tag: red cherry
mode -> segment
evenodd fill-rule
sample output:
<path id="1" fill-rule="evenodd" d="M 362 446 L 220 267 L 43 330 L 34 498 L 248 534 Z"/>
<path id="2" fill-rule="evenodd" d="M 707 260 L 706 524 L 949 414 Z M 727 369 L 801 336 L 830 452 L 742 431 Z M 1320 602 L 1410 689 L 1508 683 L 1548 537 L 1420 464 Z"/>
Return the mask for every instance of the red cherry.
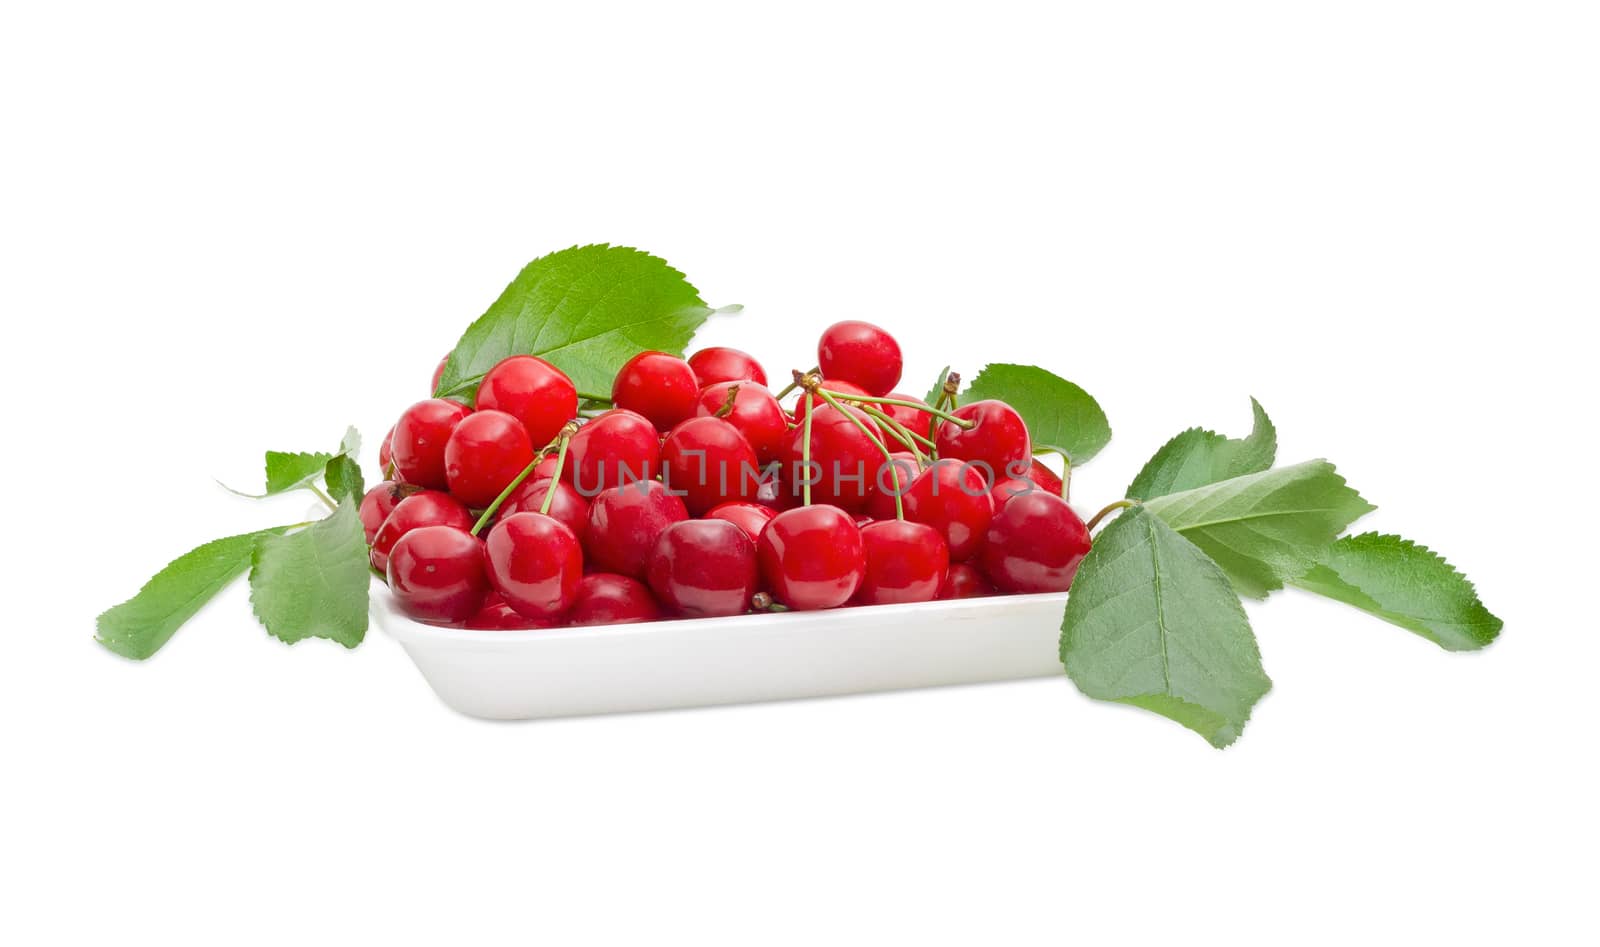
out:
<path id="1" fill-rule="evenodd" d="M 1035 457 L 1029 465 L 1029 470 L 1026 476 L 1044 491 L 1059 496 L 1063 493 L 1063 478 Z"/>
<path id="2" fill-rule="evenodd" d="M 921 469 L 913 454 L 904 451 L 891 453 L 892 464 L 881 461 L 870 484 L 865 509 L 870 518 L 881 520 L 892 520 L 897 518 L 896 493 L 903 499 L 910 484 L 919 474 Z"/>
<path id="3" fill-rule="evenodd" d="M 470 530 L 475 521 L 468 509 L 457 499 L 441 491 L 423 490 L 400 500 L 377 531 L 372 541 L 369 559 L 373 569 L 386 574 L 389 554 L 400 538 L 413 529 L 436 525 L 453 527 L 460 530 Z"/>
<path id="4" fill-rule="evenodd" d="M 865 560 L 860 531 L 848 513 L 834 506 L 814 505 L 787 510 L 776 515 L 762 532 L 757 544 L 758 558 L 762 577 L 777 601 L 794 610 L 811 610 L 837 607 L 848 603 L 865 575 Z"/>
<path id="5" fill-rule="evenodd" d="M 583 496 L 592 498 L 602 490 L 625 484 L 654 479 L 659 473 L 660 440 L 654 426 L 644 417 L 632 411 L 612 409 L 603 413 L 581 426 L 570 441 L 562 479 L 573 484 Z"/>
<path id="6" fill-rule="evenodd" d="M 924 436 L 928 435 L 933 416 L 923 409 L 895 405 L 883 404 L 876 407 L 911 431 Z M 909 401 L 927 407 L 926 402 L 916 397 L 897 392 L 890 392 L 886 397 L 901 401 Z"/>
<path id="7" fill-rule="evenodd" d="M 662 483 L 653 480 L 608 489 L 595 496 L 591 505 L 588 529 L 584 539 L 584 549 L 592 568 L 598 571 L 614 572 L 636 578 L 644 578 L 649 558 L 660 535 L 671 524 L 688 519 L 688 512 L 681 498 L 670 493 Z"/>
<path id="8" fill-rule="evenodd" d="M 457 402 L 443 399 L 429 399 L 414 404 L 404 412 L 395 427 L 391 443 L 391 457 L 400 480 L 430 489 L 445 489 L 447 485 L 445 453 L 447 443 L 456 426 L 471 413 L 471 409 Z"/>
<path id="9" fill-rule="evenodd" d="M 491 591 L 477 613 L 464 624 L 467 629 L 504 631 L 546 629 L 556 627 L 557 623 L 551 619 L 537 619 L 523 616 L 504 601 L 497 592 Z"/>
<path id="10" fill-rule="evenodd" d="M 659 536 L 648 565 L 648 582 L 658 601 L 672 612 L 690 617 L 719 617 L 741 614 L 749 609 L 758 578 L 755 545 L 740 526 L 721 520 L 705 519 L 679 522 L 666 528 Z"/>
<path id="11" fill-rule="evenodd" d="M 955 417 L 976 422 L 968 430 L 949 422 L 939 424 L 935 440 L 940 457 L 954 458 L 980 464 L 986 483 L 1008 476 L 1022 476 L 1029 468 L 1031 460 L 1031 441 L 1027 427 L 1020 415 L 1007 404 L 994 400 L 983 400 L 961 407 L 950 413 Z"/>
<path id="12" fill-rule="evenodd" d="M 766 387 L 752 382 L 720 382 L 705 386 L 699 394 L 696 411 L 697 416 L 721 416 L 741 432 L 756 452 L 758 460 L 764 464 L 777 458 L 788 427 L 787 416 L 778 401 Z M 738 388 L 731 411 L 725 415 L 719 415 L 727 401 L 729 389 Z"/>
<path id="13" fill-rule="evenodd" d="M 723 347 L 710 347 L 692 354 L 687 361 L 702 388 L 716 383 L 734 381 L 750 381 L 763 386 L 767 385 L 767 377 L 761 365 L 750 355 L 740 350 Z"/>
<path id="14" fill-rule="evenodd" d="M 651 421 L 658 430 L 664 432 L 680 421 L 693 415 L 700 386 L 694 372 L 683 359 L 657 351 L 644 351 L 631 358 L 617 374 L 612 391 L 612 402 L 615 407 L 636 412 Z"/>
<path id="15" fill-rule="evenodd" d="M 503 411 L 518 419 L 526 429 L 533 444 L 539 448 L 555 439 L 563 426 L 577 415 L 578 397 L 574 384 L 566 374 L 543 359 L 529 355 L 516 355 L 502 360 L 485 374 L 477 392 L 477 409 Z"/>
<path id="16" fill-rule="evenodd" d="M 1007 501 L 1016 496 L 1036 491 L 1041 489 L 1032 479 L 1007 477 L 997 481 L 991 489 L 990 493 L 994 510 L 998 511 Z"/>
<path id="17" fill-rule="evenodd" d="M 756 496 L 762 475 L 754 451 L 740 431 L 727 421 L 712 417 L 696 417 L 679 423 L 668 434 L 662 444 L 661 454 L 664 480 L 670 489 L 681 494 L 690 513 L 697 516 L 726 501 L 748 500 Z"/>
<path id="18" fill-rule="evenodd" d="M 824 378 L 846 380 L 860 386 L 872 395 L 883 396 L 899 382 L 902 371 L 902 355 L 897 341 L 884 330 L 869 323 L 848 319 L 835 324 L 824 331 L 818 346 L 818 365 Z"/>
<path id="19" fill-rule="evenodd" d="M 540 513 L 519 513 L 499 521 L 489 532 L 486 544 L 489 580 L 508 605 L 524 616 L 540 619 L 554 619 L 566 612 L 572 605 L 583 569 L 583 558 L 577 537 L 560 521 Z"/>
<path id="20" fill-rule="evenodd" d="M 769 470 L 758 490 L 754 502 L 775 513 L 795 507 L 800 501 L 783 475 L 781 462 Z"/>
<path id="21" fill-rule="evenodd" d="M 548 514 L 568 526 L 581 541 L 586 532 L 590 502 L 568 484 L 548 479 L 533 480 L 531 476 L 515 489 L 498 510 L 497 517 L 502 519 L 520 512 L 540 512 L 547 492 L 554 485 L 554 494 Z"/>
<path id="22" fill-rule="evenodd" d="M 447 526 L 426 526 L 409 531 L 396 542 L 388 557 L 387 572 L 389 587 L 402 611 L 421 621 L 439 623 L 463 622 L 478 612 L 489 589 L 485 570 L 483 542 L 465 530 Z"/>
<path id="23" fill-rule="evenodd" d="M 1019 593 L 1064 591 L 1069 588 L 1080 563 L 1091 547 L 1090 533 L 1065 500 L 1040 490 L 1011 498 L 995 516 L 990 524 L 981 558 L 983 570 L 997 588 L 1007 592 Z"/>
<path id="24" fill-rule="evenodd" d="M 882 450 L 846 415 L 847 411 L 866 423 L 869 430 L 874 430 L 869 417 L 856 408 L 844 404 L 841 410 L 825 404 L 817 409 L 811 423 L 811 468 L 804 465 L 804 425 L 792 429 L 784 445 L 783 470 L 796 496 L 802 495 L 802 480 L 813 480 L 810 493 L 812 502 L 836 505 L 852 513 L 861 512 L 865 506 L 868 492 L 884 460 Z"/>
<path id="25" fill-rule="evenodd" d="M 943 600 L 991 596 L 996 594 L 996 590 L 977 568 L 968 563 L 952 563 L 937 598 Z"/>
<path id="26" fill-rule="evenodd" d="M 523 424 L 511 415 L 500 411 L 481 410 L 463 419 L 450 436 L 445 453 L 447 481 L 452 494 L 471 508 L 486 508 L 534 459 L 534 447 Z"/>
<path id="27" fill-rule="evenodd" d="M 946 539 L 951 561 L 965 561 L 980 549 L 994 513 L 994 506 L 987 486 L 977 468 L 959 461 L 941 458 L 918 475 L 901 499 L 906 519 L 932 526 Z"/>
<path id="28" fill-rule="evenodd" d="M 763 528 L 776 515 L 776 511 L 766 506 L 751 502 L 732 502 L 719 505 L 705 514 L 705 518 L 726 521 L 740 527 L 753 542 L 757 540 Z"/>
<path id="29" fill-rule="evenodd" d="M 580 582 L 574 605 L 568 615 L 568 623 L 572 625 L 597 625 L 630 623 L 652 621 L 660 617 L 660 608 L 648 587 L 637 579 L 612 573 L 596 572 L 584 576 Z"/>
<path id="30" fill-rule="evenodd" d="M 859 530 L 865 558 L 865 574 L 856 595 L 856 601 L 862 604 L 890 604 L 931 601 L 938 595 L 949 568 L 948 548 L 942 536 L 931 526 L 907 521 L 884 520 L 870 523 Z"/>
<path id="31" fill-rule="evenodd" d="M 396 427 L 392 426 L 379 444 L 378 456 L 380 472 L 388 477 L 392 456 L 392 443 Z"/>
<path id="32" fill-rule="evenodd" d="M 834 395 L 847 398 L 851 396 L 870 396 L 869 392 L 855 384 L 841 379 L 824 379 L 819 386 Z M 797 425 L 803 422 L 806 411 L 806 398 L 805 393 L 801 392 L 791 414 L 791 420 Z M 819 407 L 825 407 L 826 403 L 821 397 L 814 397 L 815 404 Z M 876 421 L 873 425 L 876 430 Z"/>
<path id="33" fill-rule="evenodd" d="M 386 480 L 378 484 L 365 494 L 359 507 L 359 517 L 362 523 L 367 544 L 371 545 L 379 529 L 401 500 L 419 491 L 418 487 Z"/>
<path id="34" fill-rule="evenodd" d="M 438 363 L 433 373 L 429 390 L 430 395 L 438 391 L 440 382 L 449 359 L 448 353 Z"/>

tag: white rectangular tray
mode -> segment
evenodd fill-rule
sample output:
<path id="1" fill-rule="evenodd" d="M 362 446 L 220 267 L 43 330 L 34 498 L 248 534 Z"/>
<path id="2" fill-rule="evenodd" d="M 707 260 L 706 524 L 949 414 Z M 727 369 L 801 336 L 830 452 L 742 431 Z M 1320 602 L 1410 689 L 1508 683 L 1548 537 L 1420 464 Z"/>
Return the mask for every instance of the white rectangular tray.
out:
<path id="1" fill-rule="evenodd" d="M 386 588 L 374 586 L 372 611 L 379 626 L 402 645 L 446 705 L 467 715 L 491 719 L 525 719 L 677 708 L 824 696 L 1059 675 L 1058 640 L 1066 593 L 993 597 L 914 604 L 530 631 L 472 631 L 424 625 L 400 614 Z"/>

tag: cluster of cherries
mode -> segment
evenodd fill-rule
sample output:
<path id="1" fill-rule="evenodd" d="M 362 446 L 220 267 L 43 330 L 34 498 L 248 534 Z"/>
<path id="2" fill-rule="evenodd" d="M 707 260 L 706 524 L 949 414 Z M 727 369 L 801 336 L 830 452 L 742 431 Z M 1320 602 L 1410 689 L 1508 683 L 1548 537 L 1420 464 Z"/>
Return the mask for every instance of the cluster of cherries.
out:
<path id="1" fill-rule="evenodd" d="M 387 479 L 367 493 L 359 509 L 373 563 L 406 613 L 422 621 L 481 629 L 524 629 L 740 614 L 754 610 L 806 610 L 1067 589 L 1090 544 L 1090 532 L 1064 499 L 1063 480 L 1033 457 L 1029 431 L 1015 409 L 994 399 L 955 406 L 956 377 L 948 379 L 936 405 L 894 391 L 903 371 L 900 346 L 887 332 L 866 322 L 846 321 L 830 326 L 819 341 L 817 367 L 774 395 L 758 362 L 734 348 L 707 348 L 684 360 L 662 352 L 642 351 L 619 371 L 609 398 L 580 393 L 566 374 L 538 357 L 518 355 L 494 365 L 477 383 L 476 410 L 449 398 L 430 398 L 407 408 L 379 451 Z M 792 391 L 798 399 L 787 411 L 779 402 Z"/>

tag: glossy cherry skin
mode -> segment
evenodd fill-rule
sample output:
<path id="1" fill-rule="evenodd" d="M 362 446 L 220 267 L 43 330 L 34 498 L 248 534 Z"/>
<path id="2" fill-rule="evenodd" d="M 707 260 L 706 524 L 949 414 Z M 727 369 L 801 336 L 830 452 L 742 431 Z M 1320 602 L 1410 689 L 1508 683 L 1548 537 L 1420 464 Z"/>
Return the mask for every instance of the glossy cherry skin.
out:
<path id="1" fill-rule="evenodd" d="M 593 572 L 583 577 L 579 584 L 577 596 L 572 609 L 568 614 L 568 623 L 572 625 L 596 625 L 644 622 L 656 620 L 661 614 L 660 607 L 647 585 L 637 579 L 613 573 Z"/>
<path id="2" fill-rule="evenodd" d="M 654 479 L 659 473 L 660 438 L 653 424 L 641 415 L 631 411 L 612 409 L 583 424 L 571 439 L 561 478 L 573 485 L 582 496 L 592 498 L 602 490 L 637 481 Z"/>
<path id="3" fill-rule="evenodd" d="M 644 579 L 650 556 L 661 533 L 670 525 L 688 519 L 688 512 L 681 498 L 670 493 L 662 483 L 653 480 L 611 488 L 601 492 L 592 500 L 587 533 L 584 538 L 584 550 L 592 569 Z"/>
<path id="4" fill-rule="evenodd" d="M 864 551 L 865 573 L 854 600 L 861 604 L 892 604 L 931 601 L 937 596 L 945 580 L 949 567 L 948 547 L 938 531 L 924 524 L 892 519 L 872 522 L 859 529 Z"/>
<path id="5" fill-rule="evenodd" d="M 836 506 L 813 505 L 788 510 L 776 515 L 762 532 L 757 543 L 758 562 L 764 583 L 777 601 L 794 610 L 811 610 L 837 607 L 847 604 L 865 576 L 865 556 L 860 531 L 850 515 Z"/>
<path id="6" fill-rule="evenodd" d="M 678 522 L 661 532 L 650 558 L 647 574 L 650 587 L 658 601 L 669 611 L 687 617 L 720 617 L 741 614 L 750 608 L 758 578 L 755 544 L 738 525 L 717 518 Z"/>
<path id="7" fill-rule="evenodd" d="M 548 514 L 564 523 L 571 529 L 581 542 L 587 530 L 590 502 L 568 484 L 546 478 L 535 480 L 530 478 L 518 486 L 499 509 L 497 517 L 502 519 L 520 512 L 540 512 L 546 494 L 553 486 L 554 492 Z"/>
<path id="8" fill-rule="evenodd" d="M 475 521 L 470 512 L 460 501 L 441 491 L 423 490 L 400 500 L 378 529 L 371 543 L 370 562 L 375 571 L 386 574 L 389 554 L 400 538 L 413 529 L 436 525 L 452 527 L 461 530 L 470 530 Z"/>
<path id="9" fill-rule="evenodd" d="M 762 386 L 767 386 L 767 377 L 761 365 L 750 355 L 740 350 L 724 347 L 711 347 L 694 352 L 687 360 L 702 388 L 721 382 L 750 381 Z"/>
<path id="10" fill-rule="evenodd" d="M 1029 466 L 1026 476 L 1045 492 L 1060 496 L 1063 491 L 1063 478 L 1037 458 L 1033 458 Z"/>
<path id="11" fill-rule="evenodd" d="M 983 400 L 961 407 L 950 413 L 955 417 L 975 422 L 973 428 L 965 429 L 948 422 L 939 424 L 934 439 L 941 458 L 954 458 L 979 464 L 986 482 L 991 483 L 1018 470 L 1026 470 L 1031 461 L 1031 440 L 1027 427 L 1020 415 L 1007 404 L 995 400 Z M 1021 468 L 1011 468 L 1012 463 L 1021 463 Z"/>
<path id="12" fill-rule="evenodd" d="M 681 494 L 690 515 L 700 516 L 721 503 L 754 499 L 759 489 L 761 471 L 754 451 L 742 433 L 728 421 L 712 417 L 695 417 L 679 423 L 668 434 L 662 443 L 661 454 L 664 481 L 671 490 Z"/>
<path id="13" fill-rule="evenodd" d="M 451 434 L 445 450 L 446 474 L 450 492 L 469 507 L 481 509 L 492 503 L 516 477 L 533 462 L 535 451 L 531 440 L 521 422 L 507 412 L 480 410 L 463 419 Z"/>
<path id="14" fill-rule="evenodd" d="M 583 570 L 583 557 L 578 539 L 566 525 L 552 517 L 537 513 L 519 513 L 500 520 L 489 532 L 486 543 L 488 574 L 491 585 L 513 609 L 525 616 L 538 619 L 557 619 L 572 606 Z"/>
<path id="15" fill-rule="evenodd" d="M 438 363 L 432 375 L 429 391 L 430 395 L 437 393 L 446 365 L 448 364 L 449 356 L 447 353 Z"/>
<path id="16" fill-rule="evenodd" d="M 993 596 L 997 591 L 979 569 L 969 563 L 953 563 L 950 567 L 937 597 L 943 600 Z"/>
<path id="17" fill-rule="evenodd" d="M 364 495 L 359 507 L 359 517 L 362 523 L 366 541 L 370 546 L 374 540 L 378 531 L 400 501 L 421 490 L 415 486 L 386 480 L 375 486 Z"/>
<path id="18" fill-rule="evenodd" d="M 854 383 L 840 379 L 825 379 L 821 382 L 820 387 L 837 396 L 844 398 L 852 396 L 870 396 L 868 392 Z M 803 391 L 798 395 L 796 403 L 791 413 L 791 421 L 796 424 L 803 422 L 806 412 L 806 397 Z M 825 406 L 826 402 L 820 397 L 814 396 L 815 404 L 819 407 Z M 876 430 L 876 421 L 872 423 Z"/>
<path id="19" fill-rule="evenodd" d="M 721 416 L 741 432 L 754 450 L 759 461 L 764 464 L 777 459 L 788 429 L 788 418 L 778 401 L 766 387 L 753 382 L 720 382 L 705 386 L 700 392 L 696 410 L 697 416 Z M 720 413 L 727 402 L 729 389 L 737 387 L 731 411 L 724 416 Z"/>
<path id="20" fill-rule="evenodd" d="M 1091 548 L 1090 535 L 1084 523 L 1064 500 L 1053 494 L 1037 491 L 1011 498 L 991 521 L 981 556 L 981 568 L 999 590 L 1014 593 L 1057 592 L 1068 590 L 1082 560 Z"/>
<path id="21" fill-rule="evenodd" d="M 389 468 L 392 461 L 392 443 L 396 427 L 392 426 L 379 444 L 378 457 L 380 471 L 386 478 L 389 474 Z"/>
<path id="22" fill-rule="evenodd" d="M 529 355 L 516 355 L 502 360 L 486 373 L 479 386 L 476 402 L 479 410 L 498 410 L 510 414 L 522 423 L 535 447 L 542 447 L 555 439 L 564 425 L 577 416 L 578 397 L 575 385 L 565 373 L 541 358 Z"/>
<path id="23" fill-rule="evenodd" d="M 878 405 L 878 408 L 911 431 L 925 437 L 929 435 L 932 417 L 926 410 L 898 405 Z M 917 397 L 898 392 L 890 392 L 886 397 L 896 400 L 913 402 L 926 407 L 926 402 Z"/>
<path id="24" fill-rule="evenodd" d="M 897 341 L 883 329 L 864 321 L 846 320 L 834 324 L 824 331 L 818 345 L 818 365 L 824 378 L 844 380 L 858 385 L 871 395 L 882 396 L 891 391 L 900 379 L 902 371 L 902 354 Z"/>
<path id="25" fill-rule="evenodd" d="M 959 461 L 942 458 L 917 475 L 901 500 L 906 519 L 932 526 L 946 539 L 951 561 L 965 561 L 980 550 L 994 513 L 994 505 L 987 485 L 976 468 Z"/>
<path id="26" fill-rule="evenodd" d="M 780 462 L 765 472 L 766 476 L 759 488 L 754 502 L 776 513 L 799 505 L 800 501 L 797 490 L 792 489 Z"/>
<path id="27" fill-rule="evenodd" d="M 694 414 L 700 386 L 693 369 L 681 358 L 657 351 L 644 351 L 630 359 L 617 374 L 612 391 L 612 402 L 615 407 L 636 412 L 653 423 L 657 430 L 663 432 Z"/>
<path id="28" fill-rule="evenodd" d="M 895 452 L 890 455 L 893 463 L 880 461 L 869 488 L 865 511 L 870 518 L 878 520 L 891 520 L 897 518 L 896 493 L 903 499 L 911 483 L 919 474 L 921 469 L 914 456 L 908 452 Z"/>
<path id="29" fill-rule="evenodd" d="M 824 405 L 817 408 L 811 424 L 810 468 L 804 462 L 805 425 L 797 426 L 788 433 L 782 457 L 784 475 L 796 496 L 803 496 L 803 480 L 813 480 L 810 491 L 811 502 L 836 505 L 853 514 L 865 510 L 868 493 L 884 460 L 883 453 L 864 432 L 849 419 L 847 412 L 866 422 L 868 429 L 876 431 L 869 418 L 857 408 L 846 405 L 839 409 Z"/>
<path id="30" fill-rule="evenodd" d="M 458 402 L 442 399 L 430 399 L 414 404 L 404 412 L 395 427 L 391 442 L 391 457 L 397 477 L 405 482 L 430 489 L 444 490 L 448 485 L 445 456 L 446 446 L 454 429 L 473 411 Z"/>
<path id="31" fill-rule="evenodd" d="M 754 543 L 766 525 L 776 514 L 775 509 L 752 502 L 731 502 L 719 505 L 705 514 L 705 518 L 726 521 L 740 527 Z"/>
<path id="32" fill-rule="evenodd" d="M 409 531 L 396 542 L 388 557 L 387 576 L 390 589 L 402 611 L 419 621 L 448 624 L 463 622 L 477 613 L 489 591 L 482 541 L 465 530 L 447 526 L 426 526 Z"/>
<path id="33" fill-rule="evenodd" d="M 466 621 L 464 627 L 473 630 L 486 630 L 505 631 L 546 629 L 557 627 L 557 621 L 550 619 L 535 619 L 522 615 L 505 602 L 498 593 L 491 590 L 477 613 Z"/>
<path id="34" fill-rule="evenodd" d="M 1023 478 L 1006 477 L 997 481 L 990 490 L 994 510 L 998 511 L 1008 500 L 1016 496 L 1036 491 L 1041 488 L 1031 479 Z"/>

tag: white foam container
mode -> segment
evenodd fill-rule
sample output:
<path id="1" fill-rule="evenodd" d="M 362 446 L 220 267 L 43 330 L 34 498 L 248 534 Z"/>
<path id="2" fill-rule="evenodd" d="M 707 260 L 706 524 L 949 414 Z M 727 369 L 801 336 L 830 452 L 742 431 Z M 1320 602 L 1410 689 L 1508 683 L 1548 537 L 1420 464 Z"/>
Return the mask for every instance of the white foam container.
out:
<path id="1" fill-rule="evenodd" d="M 400 614 L 386 588 L 374 585 L 373 612 L 378 626 L 402 645 L 438 696 L 451 708 L 474 717 L 509 720 L 654 710 L 814 697 L 1061 675 L 1057 646 L 1066 593 L 1007 596 L 912 604 L 528 631 L 473 631 L 425 625 Z"/>

